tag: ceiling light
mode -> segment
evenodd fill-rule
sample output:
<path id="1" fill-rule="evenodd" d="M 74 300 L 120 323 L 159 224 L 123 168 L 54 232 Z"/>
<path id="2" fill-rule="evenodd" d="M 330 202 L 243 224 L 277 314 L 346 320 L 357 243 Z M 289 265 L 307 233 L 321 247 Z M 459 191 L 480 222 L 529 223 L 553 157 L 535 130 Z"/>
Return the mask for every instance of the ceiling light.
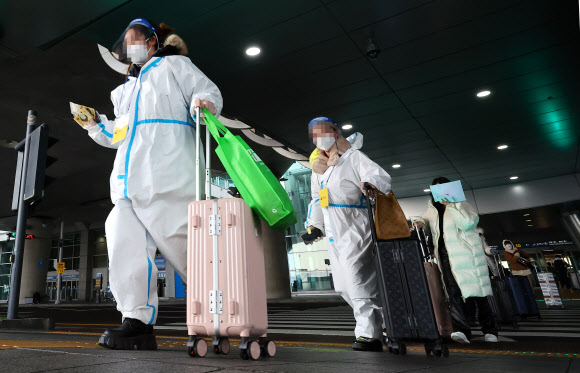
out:
<path id="1" fill-rule="evenodd" d="M 430 192 L 430 189 L 424 189 L 424 192 Z"/>
<path id="2" fill-rule="evenodd" d="M 526 214 L 522 215 L 524 216 L 530 216 L 530 214 L 528 213 Z"/>
<path id="3" fill-rule="evenodd" d="M 510 180 L 514 180 L 518 179 L 518 176 L 514 176 L 510 177 Z"/>
<path id="4" fill-rule="evenodd" d="M 533 225 L 528 225 L 529 227 L 533 227 Z"/>
<path id="5" fill-rule="evenodd" d="M 531 220 L 526 220 L 526 222 L 531 222 L 533 220 L 529 219 Z"/>
<path id="6" fill-rule="evenodd" d="M 347 130 L 351 129 L 353 126 L 350 124 L 346 124 L 342 126 L 342 129 Z"/>
<path id="7" fill-rule="evenodd" d="M 251 47 L 246 50 L 246 54 L 250 56 L 254 56 L 258 55 L 261 51 L 260 48 L 256 47 Z"/>
<path id="8" fill-rule="evenodd" d="M 401 165 L 399 164 L 393 164 L 392 167 L 396 169 L 401 167 Z"/>
<path id="9" fill-rule="evenodd" d="M 507 145 L 503 144 L 505 145 L 500 145 L 496 148 L 499 150 L 503 150 L 508 148 L 508 145 Z"/>
<path id="10" fill-rule="evenodd" d="M 492 93 L 488 90 L 485 90 L 477 93 L 477 97 L 481 97 L 479 98 L 485 97 L 491 94 Z"/>

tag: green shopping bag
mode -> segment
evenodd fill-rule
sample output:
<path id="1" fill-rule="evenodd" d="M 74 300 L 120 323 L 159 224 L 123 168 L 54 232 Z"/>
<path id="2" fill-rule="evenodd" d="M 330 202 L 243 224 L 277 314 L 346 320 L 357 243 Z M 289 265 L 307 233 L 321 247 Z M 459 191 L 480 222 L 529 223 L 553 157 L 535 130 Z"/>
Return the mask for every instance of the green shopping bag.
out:
<path id="1" fill-rule="evenodd" d="M 265 164 L 240 136 L 234 135 L 205 108 L 203 110 L 205 122 L 218 145 L 215 151 L 245 202 L 261 217 L 271 226 L 278 231 L 283 231 L 297 222 L 296 213 L 286 192 L 279 181 Z"/>

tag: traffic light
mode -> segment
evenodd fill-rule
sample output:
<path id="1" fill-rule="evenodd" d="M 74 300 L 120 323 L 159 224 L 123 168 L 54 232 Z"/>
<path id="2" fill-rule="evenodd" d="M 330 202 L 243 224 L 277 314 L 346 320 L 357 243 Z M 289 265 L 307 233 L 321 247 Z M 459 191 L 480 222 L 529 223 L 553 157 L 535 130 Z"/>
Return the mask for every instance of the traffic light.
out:
<path id="1" fill-rule="evenodd" d="M 57 160 L 48 156 L 47 152 L 49 148 L 57 142 L 57 140 L 49 138 L 49 132 L 47 124 L 43 124 L 30 134 L 30 147 L 28 159 L 27 176 L 25 180 L 24 199 L 31 204 L 41 199 L 44 195 L 45 179 L 45 170 Z"/>
<path id="2" fill-rule="evenodd" d="M 44 187 L 51 181 L 51 177 L 46 177 L 45 172 L 56 160 L 56 159 L 47 155 L 48 149 L 55 144 L 57 140 L 49 137 L 49 130 L 47 124 L 42 124 L 33 131 L 29 136 L 29 148 L 26 172 L 23 186 L 22 178 L 24 159 L 24 146 L 26 139 L 20 143 L 14 148 L 18 151 L 17 170 L 15 180 L 15 186 L 13 196 L 12 210 L 17 212 L 18 208 L 20 188 L 24 186 L 24 199 L 29 205 L 41 199 L 44 195 Z"/>
<path id="3" fill-rule="evenodd" d="M 25 237 L 25 239 L 34 239 L 34 235 L 32 234 L 26 234 Z M 10 235 L 10 237 L 14 238 L 16 237 L 16 233 L 15 232 L 11 232 Z"/>

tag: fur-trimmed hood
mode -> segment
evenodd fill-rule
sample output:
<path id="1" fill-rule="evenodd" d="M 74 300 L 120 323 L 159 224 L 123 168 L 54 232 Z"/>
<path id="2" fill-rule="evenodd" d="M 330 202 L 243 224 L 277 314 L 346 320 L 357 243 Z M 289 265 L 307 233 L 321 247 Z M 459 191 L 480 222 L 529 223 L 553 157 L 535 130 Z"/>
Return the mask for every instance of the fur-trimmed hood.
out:
<path id="1" fill-rule="evenodd" d="M 518 251 L 517 249 L 511 240 L 504 239 L 502 242 L 502 247 L 503 245 L 504 250 L 510 253 L 514 254 Z M 506 247 L 508 243 L 512 245 L 512 249 L 509 249 Z"/>
<path id="2" fill-rule="evenodd" d="M 180 37 L 176 34 L 170 34 L 166 39 L 164 43 L 164 47 L 168 47 L 170 46 L 174 47 L 177 51 L 177 54 L 185 56 L 189 55 L 188 54 L 188 49 L 186 44 L 181 37 Z"/>
<path id="3" fill-rule="evenodd" d="M 188 56 L 188 49 L 185 43 L 182 38 L 175 34 L 170 34 L 166 39 L 162 47 L 155 51 L 151 58 L 158 57 L 164 57 L 178 55 Z M 138 77 L 141 70 L 142 65 L 130 64 L 130 68 L 127 76 Z"/>

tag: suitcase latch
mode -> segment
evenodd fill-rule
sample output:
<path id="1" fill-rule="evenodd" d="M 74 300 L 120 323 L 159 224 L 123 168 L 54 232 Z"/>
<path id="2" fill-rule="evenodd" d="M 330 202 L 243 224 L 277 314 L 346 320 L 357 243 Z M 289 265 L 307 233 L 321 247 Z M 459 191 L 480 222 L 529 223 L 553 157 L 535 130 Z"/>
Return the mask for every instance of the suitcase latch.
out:
<path id="1" fill-rule="evenodd" d="M 223 312 L 223 292 L 219 290 L 211 290 L 210 293 L 210 297 L 209 310 L 210 314 L 216 314 L 221 315 Z"/>
<path id="2" fill-rule="evenodd" d="M 209 215 L 209 235 L 221 235 L 221 215 L 215 214 L 211 214 L 213 215 Z"/>
<path id="3" fill-rule="evenodd" d="M 407 316 L 407 320 L 409 328 L 412 329 L 418 329 L 419 325 L 418 326 L 418 321 L 414 314 L 408 314 Z"/>
<path id="4" fill-rule="evenodd" d="M 398 248 L 394 248 L 392 252 L 393 256 L 393 262 L 396 263 L 401 263 L 401 253 L 399 249 Z"/>

